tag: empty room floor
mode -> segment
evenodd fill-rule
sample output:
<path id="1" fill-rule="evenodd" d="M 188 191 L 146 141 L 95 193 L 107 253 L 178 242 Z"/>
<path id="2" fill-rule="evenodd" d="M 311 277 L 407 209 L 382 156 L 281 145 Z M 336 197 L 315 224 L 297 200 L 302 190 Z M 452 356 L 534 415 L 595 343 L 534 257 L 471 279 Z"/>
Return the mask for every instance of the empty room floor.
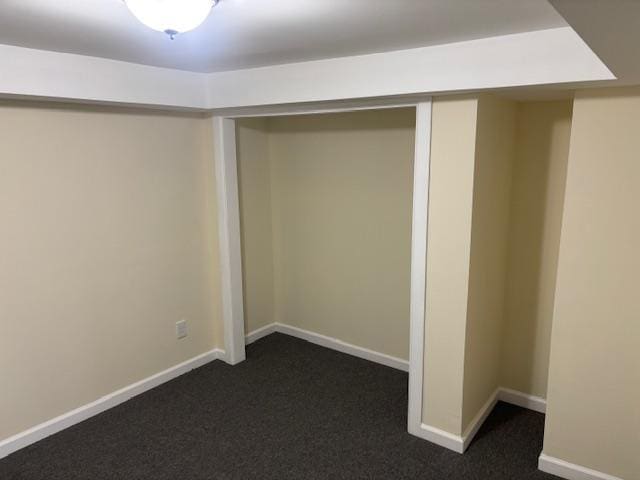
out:
<path id="1" fill-rule="evenodd" d="M 544 415 L 499 402 L 463 456 L 409 435 L 406 431 L 407 374 L 281 334 L 273 334 L 247 347 L 247 361 L 234 367 L 215 361 L 130 400 L 123 404 L 0 460 L 0 479 L 94 479 L 358 479 L 505 479 L 540 480 L 557 478 L 537 470 L 537 458 L 542 448 Z"/>

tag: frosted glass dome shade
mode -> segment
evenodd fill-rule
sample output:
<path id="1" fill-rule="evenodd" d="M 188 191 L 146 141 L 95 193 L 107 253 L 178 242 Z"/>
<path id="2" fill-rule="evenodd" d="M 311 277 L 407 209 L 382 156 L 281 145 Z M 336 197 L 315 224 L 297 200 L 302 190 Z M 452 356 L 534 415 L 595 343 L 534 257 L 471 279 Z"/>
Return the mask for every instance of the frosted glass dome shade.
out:
<path id="1" fill-rule="evenodd" d="M 212 8 L 217 2 L 217 0 L 126 0 L 126 5 L 135 17 L 143 24 L 155 30 L 167 33 L 173 38 L 174 35 L 192 30 L 196 28 L 203 23 L 210 13 Z"/>

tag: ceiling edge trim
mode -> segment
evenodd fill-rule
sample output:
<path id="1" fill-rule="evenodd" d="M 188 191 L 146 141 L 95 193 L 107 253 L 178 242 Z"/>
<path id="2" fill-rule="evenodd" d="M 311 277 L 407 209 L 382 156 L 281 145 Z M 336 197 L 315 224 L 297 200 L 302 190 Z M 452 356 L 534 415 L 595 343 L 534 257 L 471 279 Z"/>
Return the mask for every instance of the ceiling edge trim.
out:
<path id="1" fill-rule="evenodd" d="M 614 80 L 615 76 L 570 27 L 558 28 L 422 48 L 208 74 L 182 71 L 135 64 L 100 58 L 0 45 L 0 64 L 4 66 L 0 72 L 0 96 L 71 102 L 124 105 L 181 110 L 196 110 L 205 111 L 277 105 L 431 94 L 525 86 Z"/>

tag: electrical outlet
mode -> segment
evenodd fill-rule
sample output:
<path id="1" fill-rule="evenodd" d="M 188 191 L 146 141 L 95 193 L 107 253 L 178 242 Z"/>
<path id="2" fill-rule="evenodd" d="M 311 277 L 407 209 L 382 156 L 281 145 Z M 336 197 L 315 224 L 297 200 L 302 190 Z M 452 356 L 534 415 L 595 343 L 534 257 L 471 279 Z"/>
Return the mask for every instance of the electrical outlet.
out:
<path id="1" fill-rule="evenodd" d="M 181 339 L 186 337 L 188 333 L 187 332 L 187 324 L 186 320 L 183 319 L 177 322 L 176 323 L 176 335 L 178 339 Z"/>

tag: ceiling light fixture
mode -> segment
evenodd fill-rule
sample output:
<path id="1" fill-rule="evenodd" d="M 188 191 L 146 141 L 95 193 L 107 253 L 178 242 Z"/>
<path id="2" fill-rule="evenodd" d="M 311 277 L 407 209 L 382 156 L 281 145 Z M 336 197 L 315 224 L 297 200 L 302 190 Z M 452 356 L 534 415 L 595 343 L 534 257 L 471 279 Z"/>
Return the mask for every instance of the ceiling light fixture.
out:
<path id="1" fill-rule="evenodd" d="M 166 33 L 172 40 L 178 34 L 193 30 L 203 23 L 219 0 L 125 0 L 125 3 L 133 15 L 143 24 L 155 30 Z"/>

